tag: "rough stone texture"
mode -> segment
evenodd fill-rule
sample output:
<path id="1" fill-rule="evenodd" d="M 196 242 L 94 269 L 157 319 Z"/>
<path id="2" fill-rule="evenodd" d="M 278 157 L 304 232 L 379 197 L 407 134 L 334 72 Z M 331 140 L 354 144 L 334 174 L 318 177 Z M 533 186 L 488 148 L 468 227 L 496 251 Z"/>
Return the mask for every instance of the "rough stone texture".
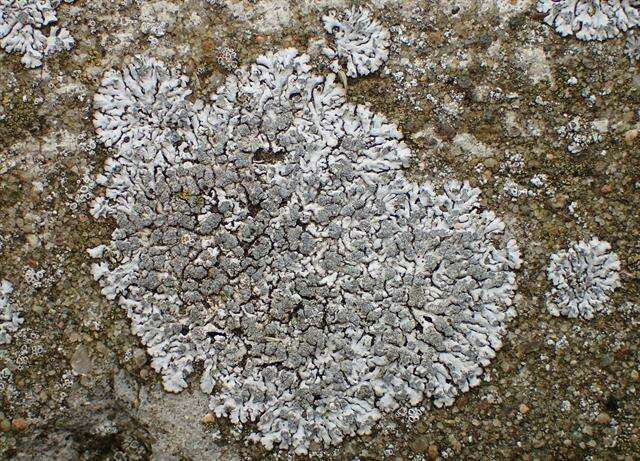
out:
<path id="1" fill-rule="evenodd" d="M 237 70 L 252 65 L 258 56 L 291 47 L 307 53 L 316 75 L 327 76 L 332 61 L 322 52 L 331 41 L 321 17 L 350 10 L 355 4 L 336 0 L 310 1 L 166 1 L 171 20 L 150 2 L 64 2 L 56 9 L 57 23 L 74 37 L 75 48 L 48 56 L 35 71 L 25 67 L 19 53 L 0 51 L 0 278 L 14 284 L 9 300 L 24 320 L 7 345 L 0 346 L 0 459 L 185 459 L 189 460 L 350 459 L 635 459 L 640 457 L 639 349 L 640 199 L 638 144 L 640 97 L 638 71 L 625 50 L 625 32 L 605 42 L 560 36 L 544 19 L 534 0 L 440 0 L 433 2 L 378 0 L 361 3 L 390 34 L 388 60 L 373 75 L 346 80 L 346 98 L 351 105 L 365 104 L 399 129 L 412 156 L 402 174 L 412 183 L 430 182 L 437 196 L 452 179 L 481 190 L 479 207 L 499 215 L 522 251 L 523 266 L 517 273 L 516 317 L 508 323 L 502 348 L 483 371 L 481 384 L 438 409 L 431 399 L 384 414 L 374 434 L 349 436 L 333 448 L 312 442 L 306 456 L 246 443 L 255 426 L 238 427 L 206 407 L 212 397 L 199 390 L 203 368 L 195 366 L 180 393 L 168 393 L 124 310 L 102 295 L 90 269 L 95 261 L 85 250 L 109 243 L 118 224 L 111 218 L 93 218 L 91 207 L 107 190 L 96 180 L 117 151 L 100 143 L 93 125 L 93 99 L 107 70 L 126 68 L 135 54 L 154 58 L 189 78 L 187 101 L 209 103 L 209 96 Z M 620 285 L 606 302 L 610 313 L 587 320 L 551 316 L 545 307 L 550 256 L 593 234 L 610 243 L 620 260 Z M 92 362 L 85 373 L 75 374 L 71 362 L 79 347 Z M 544 53 L 544 68 L 521 58 Z M 165 23 L 154 36 L 153 16 Z M 142 29 L 142 11 L 149 12 L 147 23 L 152 28 Z"/>

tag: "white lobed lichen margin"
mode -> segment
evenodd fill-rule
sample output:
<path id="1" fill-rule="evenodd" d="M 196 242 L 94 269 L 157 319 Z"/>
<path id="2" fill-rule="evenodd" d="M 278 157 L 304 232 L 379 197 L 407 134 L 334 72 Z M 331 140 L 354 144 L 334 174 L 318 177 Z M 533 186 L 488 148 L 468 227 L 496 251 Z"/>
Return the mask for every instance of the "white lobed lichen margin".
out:
<path id="1" fill-rule="evenodd" d="M 620 263 L 616 254 L 610 251 L 612 247 L 607 242 L 603 242 L 594 237 L 588 242 L 581 241 L 572 244 L 569 249 L 552 254 L 547 271 L 548 278 L 552 285 L 547 302 L 548 311 L 555 316 L 561 315 L 572 318 L 592 319 L 596 313 L 606 312 L 606 305 L 614 289 L 620 286 L 619 275 Z"/>
<path id="2" fill-rule="evenodd" d="M 57 52 L 71 49 L 74 45 L 74 40 L 66 29 L 52 25 L 57 21 L 56 10 L 62 0 L 0 0 L 0 47 L 7 52 L 16 52 L 22 55 L 21 62 L 27 67 L 32 68 L 39 67 L 45 57 Z M 76 0 L 63 0 L 68 3 L 72 3 Z"/>
<path id="3" fill-rule="evenodd" d="M 365 76 L 375 72 L 389 59 L 390 33 L 381 23 L 374 19 L 369 11 L 362 8 L 355 7 L 340 14 L 332 13 L 323 17 L 325 30 L 333 36 L 335 43 L 335 50 L 328 47 L 324 50 L 325 55 L 334 60 L 332 64 L 332 70 L 337 72 L 340 67 L 339 61 L 342 59 L 346 61 L 346 72 L 349 77 Z"/>
<path id="4" fill-rule="evenodd" d="M 94 215 L 113 217 L 117 224 L 111 243 L 88 250 L 99 262 L 92 268 L 106 298 L 117 300 L 131 318 L 133 331 L 142 339 L 167 391 L 183 390 L 197 360 L 204 365 L 199 387 L 211 396 L 210 409 L 240 426 L 254 421 L 255 432 L 249 437 L 270 449 L 276 446 L 306 453 L 310 444 L 331 445 L 350 435 L 368 433 L 384 413 L 430 399 L 438 406 L 451 404 L 457 395 L 478 384 L 482 370 L 497 353 L 508 321 L 514 316 L 515 273 L 521 261 L 515 242 L 504 237 L 504 223 L 492 212 L 479 209 L 479 191 L 465 183 L 449 182 L 441 193 L 407 181 L 402 172 L 411 155 L 395 125 L 361 105 L 350 104 L 333 74 L 323 77 L 312 74 L 308 56 L 290 48 L 258 59 L 229 77 L 208 103 L 188 99 L 187 78 L 154 59 L 139 57 L 121 71 L 108 71 L 94 99 L 96 132 L 103 143 L 115 148 L 99 180 L 107 193 L 93 205 Z"/>
<path id="5" fill-rule="evenodd" d="M 10 344 L 12 339 L 10 333 L 15 333 L 23 322 L 23 320 L 13 308 L 10 302 L 9 297 L 13 291 L 13 287 L 11 283 L 3 279 L 0 283 L 0 345 Z"/>
<path id="6" fill-rule="evenodd" d="M 640 35 L 632 33 L 628 33 L 625 45 L 625 51 L 628 57 L 630 62 L 633 63 L 640 61 Z"/>
<path id="7" fill-rule="evenodd" d="M 640 1 L 636 0 L 539 0 L 537 7 L 539 12 L 546 14 L 544 21 L 555 29 L 562 36 L 574 35 L 581 40 L 603 40 L 610 39 L 640 24 Z"/>

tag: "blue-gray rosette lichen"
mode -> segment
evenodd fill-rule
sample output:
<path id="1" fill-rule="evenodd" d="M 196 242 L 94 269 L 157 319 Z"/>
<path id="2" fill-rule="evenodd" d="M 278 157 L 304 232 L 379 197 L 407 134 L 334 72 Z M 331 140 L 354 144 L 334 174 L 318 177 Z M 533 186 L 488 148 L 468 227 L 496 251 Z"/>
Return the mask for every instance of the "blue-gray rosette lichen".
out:
<path id="1" fill-rule="evenodd" d="M 211 395 L 210 408 L 240 426 L 253 422 L 251 440 L 304 453 L 311 443 L 334 444 L 351 435 L 368 433 L 385 412 L 431 400 L 438 406 L 450 404 L 457 395 L 478 384 L 482 369 L 495 355 L 514 309 L 515 273 L 520 261 L 516 243 L 505 236 L 505 225 L 494 213 L 481 209 L 478 189 L 452 180 L 438 193 L 428 184 L 413 184 L 403 174 L 411 154 L 396 126 L 364 105 L 350 104 L 333 74 L 324 77 L 312 74 L 308 56 L 289 49 L 258 57 L 255 63 L 230 75 L 208 103 L 190 98 L 187 78 L 154 59 L 139 57 L 122 70 L 108 71 L 95 97 L 95 128 L 103 143 L 114 148 L 99 179 L 107 193 L 94 203 L 93 214 L 115 218 L 116 226 L 109 244 L 88 250 L 99 262 L 92 268 L 104 294 L 124 308 L 169 392 L 184 389 L 197 361 L 203 365 L 199 388 Z"/>
<path id="2" fill-rule="evenodd" d="M 551 314 L 557 316 L 561 315 L 573 318 L 591 319 L 597 313 L 606 311 L 608 302 L 613 291 L 620 286 L 619 276 L 620 264 L 618 257 L 611 249 L 610 244 L 593 237 L 590 241 L 575 242 L 566 250 L 562 250 L 551 255 L 550 262 L 547 270 L 548 278 L 552 285 L 551 290 L 548 294 L 548 309 Z"/>

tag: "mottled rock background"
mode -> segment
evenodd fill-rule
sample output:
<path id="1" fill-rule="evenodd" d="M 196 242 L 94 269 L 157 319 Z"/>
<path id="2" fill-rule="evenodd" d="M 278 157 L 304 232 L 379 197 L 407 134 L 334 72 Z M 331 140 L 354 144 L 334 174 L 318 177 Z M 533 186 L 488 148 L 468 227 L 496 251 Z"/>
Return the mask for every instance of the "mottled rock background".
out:
<path id="1" fill-rule="evenodd" d="M 640 459 L 640 163 L 638 131 L 640 102 L 640 74 L 624 53 L 624 36 L 602 43 L 563 38 L 544 25 L 531 0 L 374 1 L 365 4 L 391 32 L 392 45 L 389 62 L 376 75 L 348 81 L 348 97 L 351 102 L 367 103 L 399 125 L 417 158 L 410 174 L 417 182 L 426 177 L 436 185 L 450 178 L 465 179 L 482 189 L 484 202 L 507 222 L 523 253 L 517 318 L 512 322 L 504 346 L 486 372 L 485 382 L 445 409 L 423 408 L 421 414 L 399 414 L 386 420 L 379 432 L 315 454 L 321 459 Z M 291 46 L 308 51 L 320 70 L 329 64 L 320 52 L 326 36 L 320 18 L 328 8 L 348 8 L 352 2 L 330 1 L 79 1 L 58 8 L 58 22 L 76 38 L 75 49 L 49 58 L 41 68 L 26 70 L 17 55 L 0 52 L 0 279 L 10 280 L 15 289 L 10 298 L 26 320 L 9 345 L 0 349 L 0 459 L 135 459 L 180 460 L 295 458 L 244 444 L 242 434 L 207 415 L 207 399 L 194 387 L 177 396 L 165 393 L 121 310 L 103 298 L 89 271 L 91 260 L 85 250 L 106 241 L 112 229 L 90 217 L 87 204 L 96 192 L 92 177 L 101 170 L 105 153 L 93 136 L 91 100 L 103 72 L 135 53 L 146 53 L 183 67 L 197 96 L 203 97 L 220 85 L 225 75 L 264 52 Z M 611 300 L 611 314 L 588 321 L 550 317 L 545 307 L 546 269 L 550 253 L 593 235 L 610 243 L 621 259 L 621 286 Z"/>

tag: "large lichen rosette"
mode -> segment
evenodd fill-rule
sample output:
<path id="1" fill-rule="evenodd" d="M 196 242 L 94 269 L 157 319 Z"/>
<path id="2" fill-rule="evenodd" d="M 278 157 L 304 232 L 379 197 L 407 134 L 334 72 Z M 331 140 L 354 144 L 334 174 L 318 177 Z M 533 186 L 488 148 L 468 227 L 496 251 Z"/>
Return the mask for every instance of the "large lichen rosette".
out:
<path id="1" fill-rule="evenodd" d="M 121 71 L 110 71 L 95 99 L 95 127 L 101 139 L 115 148 L 100 179 L 107 192 L 95 203 L 94 214 L 114 217 L 117 224 L 110 243 L 90 250 L 91 255 L 103 260 L 93 267 L 105 295 L 125 308 L 167 390 L 183 390 L 196 362 L 204 364 L 199 388 L 211 395 L 210 408 L 238 425 L 254 422 L 251 438 L 269 448 L 276 446 L 305 452 L 311 443 L 336 444 L 348 435 L 368 433 L 385 412 L 431 400 L 438 406 L 451 403 L 456 395 L 477 384 L 483 368 L 499 350 L 507 322 L 515 314 L 512 306 L 519 255 L 515 243 L 504 236 L 504 223 L 491 212 L 480 210 L 478 190 L 453 180 L 438 194 L 428 185 L 413 184 L 402 175 L 411 155 L 395 125 L 361 105 L 347 104 L 344 90 L 331 76 L 312 75 L 307 56 L 290 49 L 257 58 L 256 63 L 230 76 L 208 103 L 186 100 L 186 92 L 169 90 L 183 83 L 156 60 L 140 58 Z M 124 124 L 104 116 L 113 112 L 129 86 L 143 89 L 140 98 L 157 107 L 187 106 L 189 115 L 172 119 L 170 127 L 163 117 L 138 119 Z M 119 140 L 133 124 L 151 141 L 136 148 Z M 165 75 L 165 80 L 148 84 L 145 79 Z"/>

